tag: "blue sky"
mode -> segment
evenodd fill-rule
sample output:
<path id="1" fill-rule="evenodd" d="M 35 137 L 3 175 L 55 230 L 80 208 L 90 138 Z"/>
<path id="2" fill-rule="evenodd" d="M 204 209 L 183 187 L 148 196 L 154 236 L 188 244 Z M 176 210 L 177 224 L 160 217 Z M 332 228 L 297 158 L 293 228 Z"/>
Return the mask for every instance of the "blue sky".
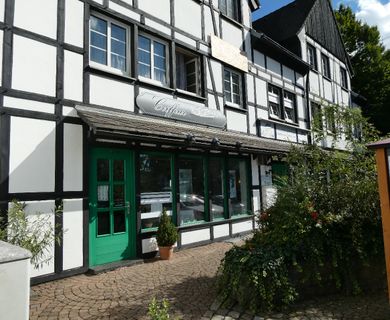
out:
<path id="1" fill-rule="evenodd" d="M 356 14 L 357 18 L 370 25 L 377 25 L 381 33 L 383 44 L 390 50 L 390 0 L 332 0 L 333 7 L 337 8 L 341 3 L 350 6 Z M 261 4 L 261 8 L 252 14 L 253 20 L 255 20 L 293 1 L 294 0 L 260 0 Z"/>

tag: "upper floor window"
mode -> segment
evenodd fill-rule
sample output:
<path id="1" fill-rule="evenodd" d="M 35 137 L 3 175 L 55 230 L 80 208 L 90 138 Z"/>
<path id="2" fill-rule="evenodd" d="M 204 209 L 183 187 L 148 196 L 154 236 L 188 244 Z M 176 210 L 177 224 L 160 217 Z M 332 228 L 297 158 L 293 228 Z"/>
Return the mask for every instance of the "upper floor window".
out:
<path id="1" fill-rule="evenodd" d="M 129 73 L 128 43 L 129 32 L 126 27 L 119 24 L 108 19 L 100 17 L 96 15 L 92 15 L 90 18 L 90 61 L 102 65 L 118 70 L 124 73 Z"/>
<path id="2" fill-rule="evenodd" d="M 345 68 L 341 67 L 340 68 L 340 72 L 341 86 L 346 89 L 348 89 L 348 85 L 347 72 Z"/>
<path id="3" fill-rule="evenodd" d="M 138 40 L 138 68 L 139 76 L 146 78 L 151 79 L 161 84 L 166 85 L 168 84 L 167 69 L 167 45 L 161 41 L 149 36 L 143 35 L 139 35 Z"/>
<path id="4" fill-rule="evenodd" d="M 317 103 L 311 102 L 311 107 L 312 119 L 314 124 L 317 128 L 318 129 L 322 131 L 323 129 L 323 115 L 321 107 L 321 105 Z"/>
<path id="5" fill-rule="evenodd" d="M 225 101 L 228 102 L 232 103 L 239 106 L 242 106 L 243 102 L 242 85 L 242 75 L 230 69 L 225 68 L 224 71 L 224 93 Z"/>
<path id="6" fill-rule="evenodd" d="M 219 0 L 219 8 L 222 13 L 232 19 L 239 21 L 239 0 Z"/>
<path id="7" fill-rule="evenodd" d="M 330 65 L 329 57 L 323 54 L 321 54 L 322 67 L 322 71 L 323 75 L 324 76 L 330 79 L 331 78 Z"/>
<path id="8" fill-rule="evenodd" d="M 181 49 L 176 49 L 176 87 L 183 90 L 194 93 L 200 95 L 200 69 L 199 56 L 193 54 Z"/>
<path id="9" fill-rule="evenodd" d="M 269 108 L 270 116 L 285 120 L 289 122 L 297 123 L 296 106 L 296 96 L 292 93 L 281 89 L 273 85 L 269 84 L 268 87 L 268 94 Z"/>
<path id="10" fill-rule="evenodd" d="M 318 70 L 317 61 L 317 59 L 316 48 L 308 43 L 307 44 L 307 51 L 308 61 L 310 65 L 311 65 L 314 70 Z"/>

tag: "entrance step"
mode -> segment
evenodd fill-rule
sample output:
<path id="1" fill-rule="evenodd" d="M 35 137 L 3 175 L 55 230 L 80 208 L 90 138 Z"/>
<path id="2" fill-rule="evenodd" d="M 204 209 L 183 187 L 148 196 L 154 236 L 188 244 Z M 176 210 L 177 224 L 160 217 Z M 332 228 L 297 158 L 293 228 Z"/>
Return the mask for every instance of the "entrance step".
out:
<path id="1" fill-rule="evenodd" d="M 91 275 L 96 275 L 102 273 L 111 271 L 120 268 L 144 263 L 144 259 L 136 259 L 134 260 L 124 260 L 110 263 L 92 267 L 89 269 L 87 273 Z"/>

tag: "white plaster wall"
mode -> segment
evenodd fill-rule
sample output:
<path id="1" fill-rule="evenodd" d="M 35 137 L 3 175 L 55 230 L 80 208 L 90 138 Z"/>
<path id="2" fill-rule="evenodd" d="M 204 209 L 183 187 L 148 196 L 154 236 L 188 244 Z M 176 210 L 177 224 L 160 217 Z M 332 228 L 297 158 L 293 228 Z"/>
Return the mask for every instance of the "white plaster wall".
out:
<path id="1" fill-rule="evenodd" d="M 84 5 L 82 1 L 76 0 L 66 0 L 65 3 L 65 42 L 79 47 L 83 47 L 83 41 L 84 19 Z"/>
<path id="2" fill-rule="evenodd" d="M 244 232 L 248 231 L 253 230 L 253 224 L 252 220 L 248 220 L 248 221 L 241 222 L 232 224 L 232 234 L 235 234 Z"/>
<path id="3" fill-rule="evenodd" d="M 202 36 L 201 23 L 201 8 L 200 4 L 195 1 L 191 0 L 182 0 L 178 1 L 175 1 L 174 9 L 176 14 L 175 15 L 175 27 L 187 32 L 199 38 L 203 37 Z M 189 13 L 191 14 L 184 14 Z"/>
<path id="4" fill-rule="evenodd" d="M 222 64 L 212 59 L 211 60 L 211 67 L 214 78 L 216 89 L 217 92 L 222 93 L 223 91 L 223 87 L 222 70 Z M 211 77 L 209 82 L 209 79 L 208 82 L 211 86 Z M 212 86 L 209 88 L 212 89 Z"/>
<path id="5" fill-rule="evenodd" d="M 63 225 L 64 231 L 63 240 L 63 269 L 67 270 L 84 266 L 83 265 L 83 239 L 84 235 L 83 224 L 83 199 L 70 199 L 63 201 Z"/>
<path id="6" fill-rule="evenodd" d="M 253 103 L 255 102 L 254 89 L 254 78 L 252 75 L 246 74 L 247 84 L 246 82 L 247 94 L 247 98 L 248 102 L 252 102 Z"/>
<path id="7" fill-rule="evenodd" d="M 140 9 L 168 23 L 170 23 L 170 0 L 143 0 L 138 2 L 139 9 Z"/>
<path id="8" fill-rule="evenodd" d="M 242 21 L 243 25 L 248 26 L 246 27 L 251 27 L 251 20 L 252 22 L 251 15 L 251 11 L 248 4 L 248 1 L 241 1 L 241 7 L 242 17 Z"/>
<path id="9" fill-rule="evenodd" d="M 255 110 L 255 107 L 249 106 L 248 106 L 249 124 L 250 133 L 254 135 L 256 134 L 257 130 L 256 131 L 257 124 L 256 124 L 257 122 Z"/>
<path id="10" fill-rule="evenodd" d="M 28 258 L 24 260 L 14 261 L 0 264 L 0 309 L 4 320 L 8 319 L 29 320 L 30 272 L 30 263 Z"/>
<path id="11" fill-rule="evenodd" d="M 49 0 L 14 0 L 15 4 L 14 25 L 20 28 L 43 35 L 52 38 L 56 39 L 57 27 L 57 1 Z"/>
<path id="12" fill-rule="evenodd" d="M 158 247 L 157 242 L 155 237 L 151 238 L 145 239 L 142 239 L 142 253 L 146 253 L 153 252 L 158 250 Z"/>
<path id="13" fill-rule="evenodd" d="M 297 73 L 296 74 L 296 83 L 303 87 L 305 86 L 305 81 L 303 76 Z"/>
<path id="14" fill-rule="evenodd" d="M 40 102 L 32 100 L 23 99 L 6 96 L 4 96 L 4 106 L 7 107 L 16 108 L 18 109 L 34 111 L 47 113 L 54 114 L 54 110 L 55 108 L 54 104 Z"/>
<path id="15" fill-rule="evenodd" d="M 260 119 L 267 119 L 269 118 L 268 109 L 258 108 L 257 109 L 257 118 Z"/>
<path id="16" fill-rule="evenodd" d="M 0 0 L 0 21 L 3 22 L 4 20 L 5 4 L 5 0 Z"/>
<path id="17" fill-rule="evenodd" d="M 277 128 L 277 137 L 278 139 L 292 142 L 296 142 L 296 133 L 294 128 L 291 128 L 286 126 L 278 125 Z"/>
<path id="18" fill-rule="evenodd" d="M 308 135 L 304 132 L 299 132 L 298 135 L 298 139 L 299 143 L 308 143 Z"/>
<path id="19" fill-rule="evenodd" d="M 319 87 L 319 75 L 317 73 L 313 72 L 310 71 L 309 73 L 310 91 L 316 94 L 320 94 Z"/>
<path id="20" fill-rule="evenodd" d="M 329 101 L 333 101 L 332 88 L 332 83 L 329 81 L 325 79 L 323 79 L 324 87 L 324 97 Z"/>
<path id="21" fill-rule="evenodd" d="M 349 105 L 349 99 L 350 95 L 349 92 L 345 91 L 346 90 L 341 90 L 342 98 L 342 103 L 345 105 Z"/>
<path id="22" fill-rule="evenodd" d="M 13 59 L 12 74 L 12 88 L 25 91 L 47 95 L 51 96 L 55 96 L 56 72 L 56 48 L 53 46 L 47 45 L 37 41 L 14 35 Z"/>
<path id="23" fill-rule="evenodd" d="M 213 227 L 214 239 L 225 237 L 229 236 L 230 235 L 229 224 L 225 224 L 221 225 L 218 225 Z"/>
<path id="24" fill-rule="evenodd" d="M 10 142 L 9 193 L 34 192 L 54 192 L 55 176 L 55 122 L 51 121 L 33 119 L 17 117 L 11 117 Z"/>
<path id="25" fill-rule="evenodd" d="M 90 103 L 105 106 L 128 111 L 134 111 L 134 89 L 133 85 L 97 76 L 91 75 L 90 78 Z M 111 94 L 107 94 L 108 91 Z"/>
<path id="26" fill-rule="evenodd" d="M 63 106 L 62 111 L 63 116 L 75 117 L 77 118 L 79 117 L 75 108 L 71 107 Z"/>
<path id="27" fill-rule="evenodd" d="M 227 110 L 226 112 L 227 122 L 227 129 L 230 130 L 238 131 L 243 132 L 247 132 L 247 127 L 246 114 L 244 114 L 234 111 Z"/>
<path id="28" fill-rule="evenodd" d="M 219 23 L 217 23 L 218 19 L 218 16 L 214 10 L 212 10 L 213 13 L 215 17 L 216 24 L 216 28 L 217 34 L 215 34 L 212 19 L 212 15 L 210 7 L 206 6 L 205 7 L 204 13 L 205 21 L 205 38 L 208 43 L 210 41 L 209 37 L 210 35 L 214 35 L 218 36 L 219 34 Z"/>
<path id="29" fill-rule="evenodd" d="M 254 186 L 259 185 L 259 168 L 257 159 L 253 159 L 252 157 L 251 162 L 252 180 L 252 185 Z"/>
<path id="30" fill-rule="evenodd" d="M 253 198 L 253 209 L 254 213 L 256 213 L 260 210 L 261 206 L 260 207 L 261 201 L 260 190 L 253 190 L 252 196 Z"/>
<path id="31" fill-rule="evenodd" d="M 39 216 L 45 219 L 47 228 L 43 232 L 48 229 L 53 228 L 53 235 L 54 237 L 55 214 L 55 204 L 54 200 L 50 200 L 46 201 L 34 201 L 26 202 L 25 212 L 27 217 L 30 222 L 38 218 Z M 51 258 L 48 262 L 37 268 L 31 267 L 31 277 L 34 277 L 47 274 L 54 272 L 54 245 L 55 247 L 54 240 L 52 244 L 45 253 L 45 258 Z"/>
<path id="32" fill-rule="evenodd" d="M 267 87 L 267 83 L 265 81 L 258 78 L 257 77 L 255 81 L 256 89 L 256 101 L 257 105 L 265 106 L 266 107 L 268 106 L 267 97 L 268 91 Z"/>
<path id="33" fill-rule="evenodd" d="M 83 100 L 83 55 L 75 53 L 65 50 L 64 53 L 64 98 L 72 100 L 81 101 Z"/>
<path id="34" fill-rule="evenodd" d="M 298 118 L 301 117 L 301 118 L 305 118 L 307 117 L 306 112 L 307 114 L 306 108 L 306 104 L 304 99 L 305 98 L 300 95 L 296 95 L 297 109 Z"/>
<path id="35" fill-rule="evenodd" d="M 235 25 L 234 25 L 230 22 L 224 19 L 222 19 L 222 39 L 237 47 L 238 48 L 242 49 L 243 40 L 242 35 L 242 30 Z"/>
<path id="36" fill-rule="evenodd" d="M 271 123 L 262 123 L 261 126 L 261 136 L 263 137 L 270 138 L 274 139 L 275 138 L 275 134 L 274 125 Z"/>
<path id="37" fill-rule="evenodd" d="M 180 41 L 187 45 L 192 47 L 194 50 L 196 47 L 196 41 L 190 38 L 179 32 L 175 32 L 175 38 Z"/>
<path id="38" fill-rule="evenodd" d="M 140 21 L 140 14 L 137 13 L 132 10 L 131 10 L 116 3 L 111 1 L 109 1 L 109 8 L 125 16 L 135 20 L 138 21 Z"/>
<path id="39" fill-rule="evenodd" d="M 194 231 L 184 232 L 181 235 L 181 244 L 184 245 L 199 242 L 203 241 L 210 240 L 210 229 L 208 228 L 206 229 L 202 229 Z"/>
<path id="40" fill-rule="evenodd" d="M 64 179 L 63 183 L 64 191 L 82 191 L 83 187 L 83 129 L 81 125 L 71 124 L 65 123 L 64 126 Z"/>
<path id="41" fill-rule="evenodd" d="M 160 32 L 164 33 L 169 36 L 171 35 L 171 29 L 165 26 L 160 23 L 154 21 L 148 18 L 145 18 L 145 23 L 146 25 L 151 27 Z"/>

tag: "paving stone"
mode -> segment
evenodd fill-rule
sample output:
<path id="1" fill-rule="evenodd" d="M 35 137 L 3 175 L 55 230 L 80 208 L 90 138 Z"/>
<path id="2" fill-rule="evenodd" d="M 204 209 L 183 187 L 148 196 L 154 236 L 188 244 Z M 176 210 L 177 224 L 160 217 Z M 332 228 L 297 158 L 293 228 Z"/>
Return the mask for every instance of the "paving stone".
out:
<path id="1" fill-rule="evenodd" d="M 240 316 L 240 312 L 234 311 L 232 311 L 228 313 L 228 316 L 233 317 L 231 318 L 238 319 Z"/>
<path id="2" fill-rule="evenodd" d="M 224 316 L 218 315 L 216 315 L 212 317 L 211 320 L 224 320 Z"/>

